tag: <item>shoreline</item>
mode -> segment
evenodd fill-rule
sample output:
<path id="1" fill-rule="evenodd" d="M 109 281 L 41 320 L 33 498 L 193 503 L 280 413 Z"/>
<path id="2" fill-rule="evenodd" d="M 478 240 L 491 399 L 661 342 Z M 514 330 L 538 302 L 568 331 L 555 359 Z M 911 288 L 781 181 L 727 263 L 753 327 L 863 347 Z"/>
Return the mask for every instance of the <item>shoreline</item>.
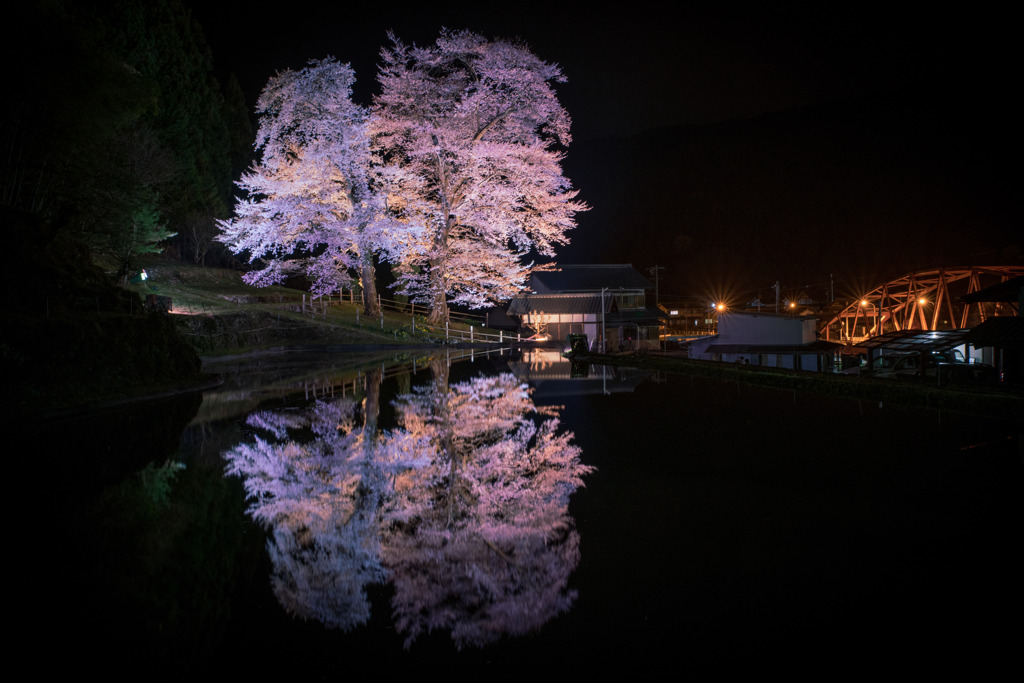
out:
<path id="1" fill-rule="evenodd" d="M 913 382 L 874 378 L 865 378 L 829 373 L 813 372 L 697 360 L 655 353 L 644 355 L 618 355 L 587 353 L 566 354 L 570 360 L 603 365 L 633 367 L 675 374 L 690 375 L 740 382 L 760 386 L 803 391 L 831 396 L 838 396 L 918 407 L 923 407 L 982 416 L 1008 419 L 1024 425 L 1024 393 L 1018 389 L 973 387 L 933 387 Z"/>

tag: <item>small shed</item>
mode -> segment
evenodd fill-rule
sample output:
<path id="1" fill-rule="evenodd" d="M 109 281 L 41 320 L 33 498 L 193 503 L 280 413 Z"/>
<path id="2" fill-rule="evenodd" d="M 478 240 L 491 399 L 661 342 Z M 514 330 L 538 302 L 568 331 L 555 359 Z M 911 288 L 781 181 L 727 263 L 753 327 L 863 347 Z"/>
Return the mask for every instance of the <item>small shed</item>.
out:
<path id="1" fill-rule="evenodd" d="M 817 317 L 741 311 L 722 311 L 718 317 L 718 331 L 716 335 L 691 342 L 690 358 L 763 366 L 818 371 L 830 370 L 833 365 L 833 356 L 842 345 L 817 339 Z"/>

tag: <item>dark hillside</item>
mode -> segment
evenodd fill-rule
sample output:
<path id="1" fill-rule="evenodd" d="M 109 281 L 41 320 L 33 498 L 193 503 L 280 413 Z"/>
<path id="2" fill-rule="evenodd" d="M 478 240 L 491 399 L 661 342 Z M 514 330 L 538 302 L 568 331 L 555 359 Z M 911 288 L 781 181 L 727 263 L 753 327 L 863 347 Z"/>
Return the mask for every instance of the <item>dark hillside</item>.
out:
<path id="1" fill-rule="evenodd" d="M 122 399 L 195 383 L 200 380 L 200 361 L 194 350 L 180 338 L 169 315 L 146 311 L 142 298 L 116 286 L 108 275 L 91 263 L 87 250 L 67 237 L 67 231 L 52 231 L 39 220 L 8 209 L 0 210 L 0 225 L 15 251 L 2 272 L 6 318 L 0 346 L 0 369 L 5 379 L 4 412 L 8 417 L 22 415 L 37 416 L 46 412 Z"/>

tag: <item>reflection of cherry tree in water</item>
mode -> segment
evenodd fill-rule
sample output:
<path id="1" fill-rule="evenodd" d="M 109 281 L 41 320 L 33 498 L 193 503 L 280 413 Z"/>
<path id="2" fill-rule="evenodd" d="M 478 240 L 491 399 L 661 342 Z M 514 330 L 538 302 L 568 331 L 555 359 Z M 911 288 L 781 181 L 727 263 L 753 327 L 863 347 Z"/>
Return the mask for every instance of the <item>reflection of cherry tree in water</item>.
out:
<path id="1" fill-rule="evenodd" d="M 364 586 L 381 581 L 386 577 L 380 562 L 378 511 L 382 473 L 373 460 L 376 438 L 376 401 L 381 377 L 376 377 L 368 376 L 363 428 L 356 428 L 357 404 L 347 399 L 328 403 L 319 402 L 308 411 L 258 412 L 249 416 L 249 425 L 270 436 L 269 440 L 257 436 L 253 445 L 241 444 L 225 454 L 229 462 L 228 473 L 241 475 L 252 502 L 249 513 L 273 531 L 267 547 L 274 567 L 272 582 L 275 595 L 285 609 L 296 616 L 315 619 L 329 626 L 348 630 L 367 621 L 371 611 Z"/>
<path id="2" fill-rule="evenodd" d="M 437 364 L 434 385 L 403 398 L 398 404 L 401 426 L 411 435 L 428 435 L 433 449 L 431 463 L 396 480 L 395 494 L 388 502 L 382 554 L 395 586 L 394 608 L 398 629 L 405 634 L 407 647 L 424 631 L 449 628 L 457 646 L 486 644 L 504 636 L 530 632 L 569 607 L 576 594 L 567 588 L 568 577 L 579 561 L 578 537 L 568 513 L 568 498 L 591 468 L 580 464 L 579 449 L 570 443 L 571 435 L 557 435 L 558 422 L 553 411 L 536 409 L 526 387 L 509 374 L 478 378 L 448 387 L 446 369 Z"/>
<path id="3" fill-rule="evenodd" d="M 252 502 L 250 514 L 273 531 L 267 547 L 274 565 L 273 586 L 276 597 L 291 614 L 347 630 L 366 622 L 371 614 L 365 586 L 391 578 L 395 587 L 393 611 L 408 646 L 425 631 L 449 629 L 457 646 L 486 644 L 503 636 L 530 632 L 569 607 L 575 596 L 566 584 L 579 559 L 578 537 L 567 511 L 568 498 L 591 468 L 582 465 L 570 434 L 559 435 L 554 411 L 536 409 L 526 387 L 509 374 L 478 378 L 449 387 L 446 365 L 433 363 L 435 383 L 398 400 L 399 429 L 378 432 L 380 371 L 368 372 L 361 410 L 353 401 L 318 402 L 308 411 L 255 412 L 247 422 L 263 435 L 226 453 L 229 474 L 241 474 Z"/>

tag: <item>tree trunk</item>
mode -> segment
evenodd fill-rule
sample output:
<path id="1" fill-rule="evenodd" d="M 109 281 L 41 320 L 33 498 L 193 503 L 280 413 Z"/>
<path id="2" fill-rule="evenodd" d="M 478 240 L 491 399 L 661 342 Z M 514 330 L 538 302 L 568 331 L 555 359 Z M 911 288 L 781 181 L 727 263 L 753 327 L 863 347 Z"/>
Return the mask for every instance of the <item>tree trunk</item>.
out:
<path id="1" fill-rule="evenodd" d="M 362 262 L 360 272 L 360 281 L 362 292 L 363 311 L 365 315 L 376 317 L 380 315 L 380 306 L 375 281 L 375 271 L 371 257 L 366 257 Z"/>
<path id="2" fill-rule="evenodd" d="M 433 389 L 431 393 L 432 407 L 431 411 L 439 430 L 437 443 L 440 451 L 441 462 L 448 458 L 448 478 L 447 487 L 444 493 L 444 502 L 446 518 L 446 529 L 454 523 L 459 512 L 457 508 L 459 485 L 459 463 L 449 396 L 450 367 L 447 359 L 434 357 L 429 362 L 433 377 Z"/>
<path id="3" fill-rule="evenodd" d="M 430 278 L 432 284 L 431 288 L 434 293 L 434 299 L 431 304 L 431 310 L 427 320 L 428 323 L 434 325 L 443 325 L 449 321 L 449 312 L 446 295 L 443 286 L 442 278 L 438 274 L 435 278 L 439 281 L 437 285 L 433 285 L 436 270 L 432 268 Z"/>
<path id="4" fill-rule="evenodd" d="M 382 368 L 376 367 L 366 371 L 364 375 L 364 383 L 365 397 L 363 403 L 364 433 L 367 444 L 375 442 L 378 431 L 378 420 L 380 409 L 380 392 L 383 376 Z"/>
<path id="5" fill-rule="evenodd" d="M 129 280 L 130 264 L 131 266 L 130 258 L 131 259 L 130 255 L 120 255 L 118 258 L 118 269 L 115 276 L 115 280 L 119 286 L 123 287 L 127 285 Z"/>
<path id="6" fill-rule="evenodd" d="M 447 301 L 447 289 L 444 277 L 444 273 L 447 265 L 447 239 L 452 216 L 443 225 L 442 233 L 435 238 L 433 255 L 429 262 L 428 285 L 433 297 L 431 304 L 431 311 L 427 319 L 428 323 L 434 325 L 445 325 L 449 320 L 449 311 Z"/>

